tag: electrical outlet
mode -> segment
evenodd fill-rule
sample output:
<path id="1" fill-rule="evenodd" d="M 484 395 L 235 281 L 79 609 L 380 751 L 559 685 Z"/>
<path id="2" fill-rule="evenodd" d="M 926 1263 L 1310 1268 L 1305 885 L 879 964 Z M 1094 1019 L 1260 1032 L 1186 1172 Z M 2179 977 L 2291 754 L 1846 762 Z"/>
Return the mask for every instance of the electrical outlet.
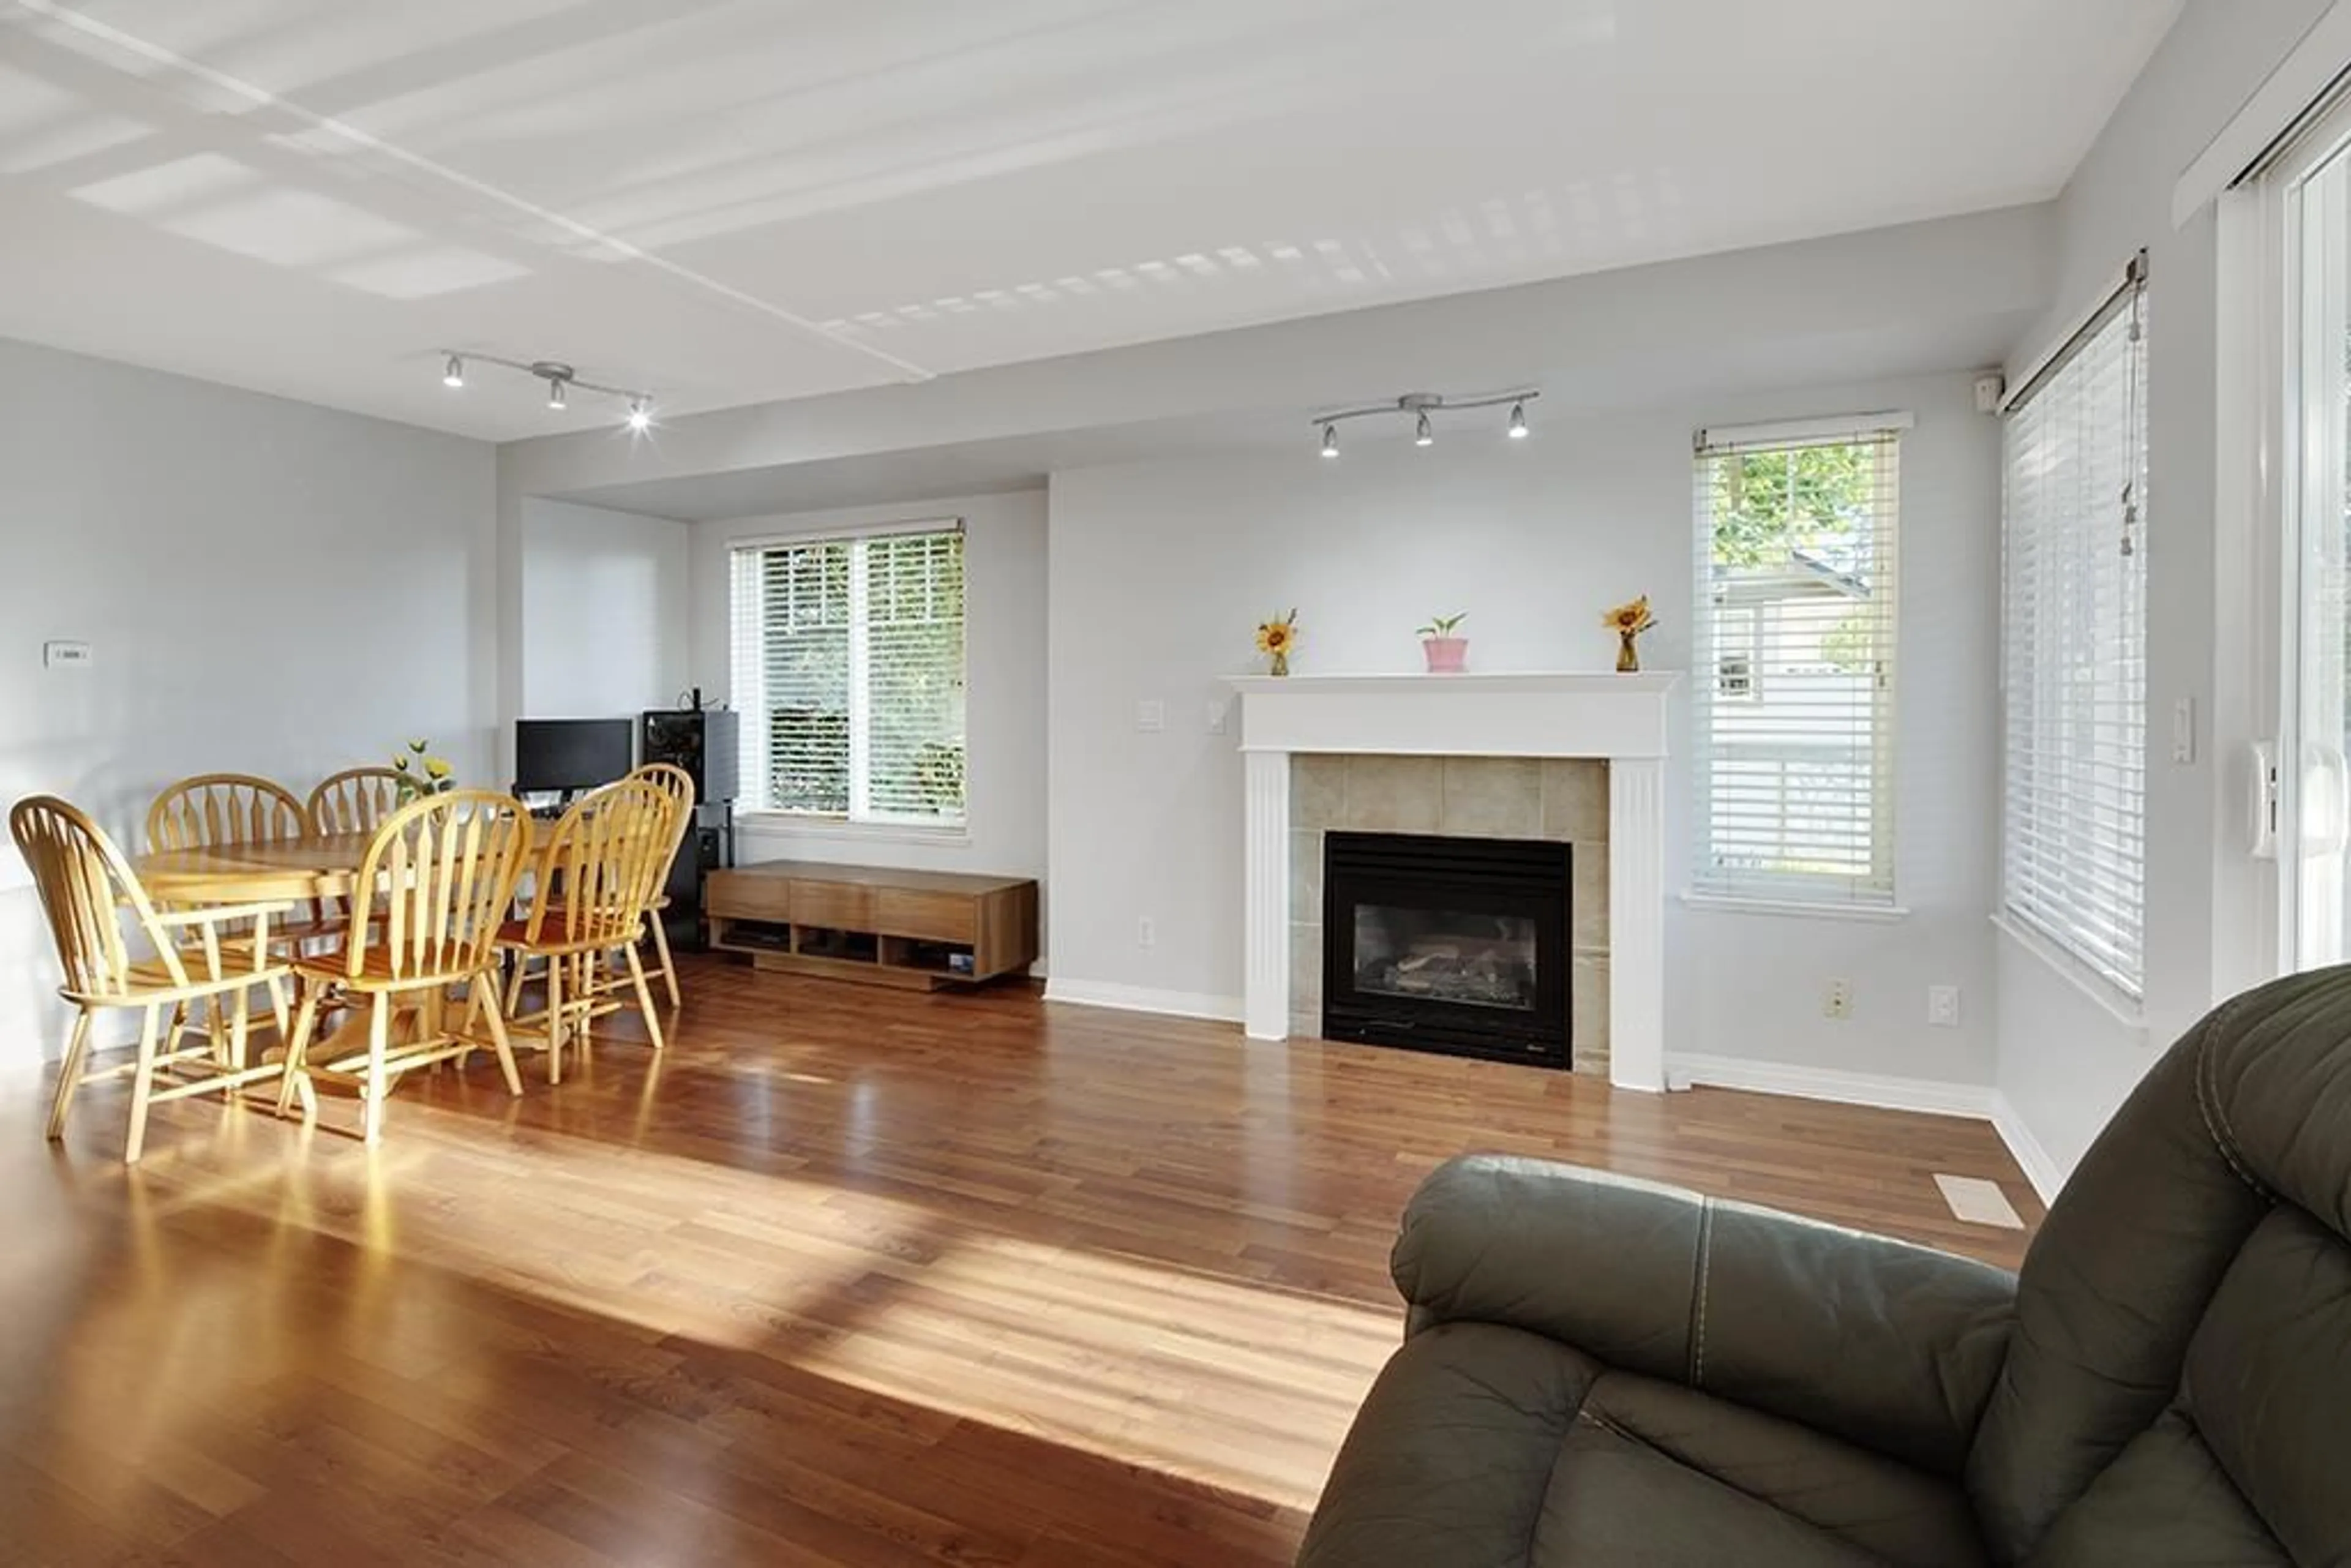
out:
<path id="1" fill-rule="evenodd" d="M 1954 985 L 1932 985 L 1928 989 L 1928 1022 L 1931 1027 L 1957 1028 L 1960 1021 L 1960 988 Z"/>
<path id="2" fill-rule="evenodd" d="M 1823 994 L 1822 1011 L 1825 1018 L 1841 1020 L 1850 1018 L 1853 1007 L 1853 987 L 1850 980 L 1840 978 L 1833 978 L 1827 982 Z"/>
<path id="3" fill-rule="evenodd" d="M 1134 726 L 1137 731 L 1150 733 L 1162 731 L 1165 727 L 1165 704 L 1155 699 L 1139 700 L 1135 706 Z"/>
<path id="4" fill-rule="evenodd" d="M 1143 916 L 1137 920 L 1136 941 L 1139 947 L 1151 948 L 1155 945 L 1155 924 L 1150 916 Z"/>
<path id="5" fill-rule="evenodd" d="M 88 664 L 93 661 L 90 643 L 82 641 L 53 640 L 43 643 L 43 665 L 47 668 Z"/>

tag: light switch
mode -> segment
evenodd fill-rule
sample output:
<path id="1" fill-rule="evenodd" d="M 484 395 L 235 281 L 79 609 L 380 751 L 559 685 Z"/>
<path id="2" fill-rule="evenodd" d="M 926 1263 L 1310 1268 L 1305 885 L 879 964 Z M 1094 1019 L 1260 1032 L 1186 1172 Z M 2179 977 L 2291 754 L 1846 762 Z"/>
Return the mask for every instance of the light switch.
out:
<path id="1" fill-rule="evenodd" d="M 89 643 L 79 641 L 53 640 L 43 643 L 43 664 L 45 668 L 86 665 L 92 662 L 92 650 Z"/>
<path id="2" fill-rule="evenodd" d="M 2177 765 L 2192 765 L 2196 757 L 2195 734 L 2195 704 L 2192 696 L 2182 696 L 2176 701 L 2172 715 L 2171 759 Z"/>
<path id="3" fill-rule="evenodd" d="M 1228 732 L 1230 703 L 1213 699 L 1207 704 L 1206 725 L 1207 734 L 1221 736 Z"/>
<path id="4" fill-rule="evenodd" d="M 1148 733 L 1164 731 L 1165 726 L 1165 705 L 1161 700 L 1146 699 L 1136 702 L 1134 722 L 1136 730 Z"/>

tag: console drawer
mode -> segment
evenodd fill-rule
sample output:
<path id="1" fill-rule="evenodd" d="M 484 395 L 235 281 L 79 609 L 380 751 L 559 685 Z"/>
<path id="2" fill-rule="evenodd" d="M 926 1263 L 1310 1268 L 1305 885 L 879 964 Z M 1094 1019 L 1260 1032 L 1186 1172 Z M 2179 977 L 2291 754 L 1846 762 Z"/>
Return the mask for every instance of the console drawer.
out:
<path id="1" fill-rule="evenodd" d="M 791 921 L 799 925 L 857 931 L 872 931 L 873 897 L 872 888 L 855 884 L 795 880 L 790 883 Z"/>
<path id="2" fill-rule="evenodd" d="M 705 893 L 706 911 L 716 916 L 787 923 L 792 918 L 791 882 L 784 878 L 725 870 L 713 870 L 708 875 Z"/>
<path id="3" fill-rule="evenodd" d="M 942 943 L 970 944 L 976 940 L 977 925 L 974 899 L 967 895 L 883 888 L 877 892 L 876 930 L 883 934 Z"/>

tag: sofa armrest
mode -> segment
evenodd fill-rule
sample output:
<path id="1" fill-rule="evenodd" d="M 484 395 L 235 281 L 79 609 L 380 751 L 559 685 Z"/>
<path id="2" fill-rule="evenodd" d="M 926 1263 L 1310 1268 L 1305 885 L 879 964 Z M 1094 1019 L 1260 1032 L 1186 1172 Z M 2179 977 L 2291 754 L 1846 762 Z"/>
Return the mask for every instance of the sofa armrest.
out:
<path id="1" fill-rule="evenodd" d="M 1943 1253 L 1638 1180 L 1543 1161 L 1471 1155 L 1451 1161 L 1428 1176 L 1409 1205 L 1393 1258 L 1393 1275 L 1408 1305 L 1408 1333 L 1458 1320 L 1503 1324 L 1565 1342 L 1613 1367 L 1679 1383 L 1792 1419 L 1945 1475 L 1958 1474 L 2005 1355 L 2012 1315 L 2014 1276 Z"/>

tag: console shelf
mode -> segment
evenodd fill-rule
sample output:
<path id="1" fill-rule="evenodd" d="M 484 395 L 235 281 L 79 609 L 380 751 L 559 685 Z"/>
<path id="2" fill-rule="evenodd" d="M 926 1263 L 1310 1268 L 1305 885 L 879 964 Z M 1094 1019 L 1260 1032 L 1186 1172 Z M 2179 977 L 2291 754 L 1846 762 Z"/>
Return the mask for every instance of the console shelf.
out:
<path id="1" fill-rule="evenodd" d="M 1002 974 L 1024 972 L 1038 956 L 1038 887 L 1030 879 L 793 862 L 774 862 L 710 873 L 705 896 L 713 949 L 747 956 L 758 968 L 923 990 L 979 984 Z"/>

